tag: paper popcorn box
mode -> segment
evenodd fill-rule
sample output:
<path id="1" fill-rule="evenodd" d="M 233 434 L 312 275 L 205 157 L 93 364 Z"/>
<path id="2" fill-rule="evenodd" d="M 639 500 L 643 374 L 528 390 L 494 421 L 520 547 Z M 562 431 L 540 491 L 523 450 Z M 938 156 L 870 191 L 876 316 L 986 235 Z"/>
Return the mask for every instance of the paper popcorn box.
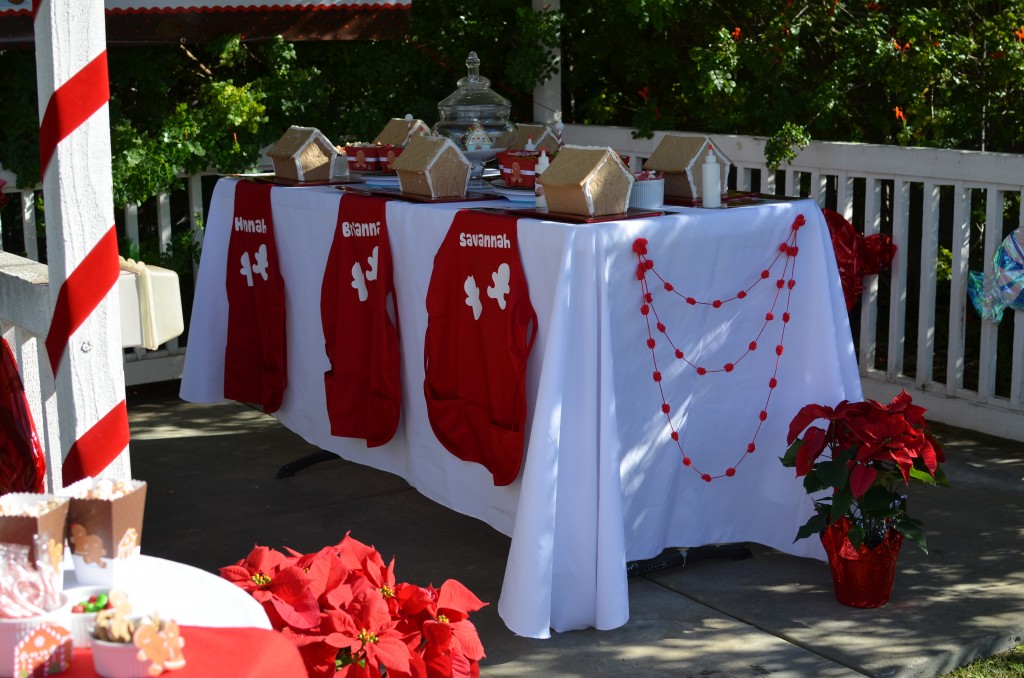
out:
<path id="1" fill-rule="evenodd" d="M 0 514 L 16 513 L 25 508 L 34 506 L 44 501 L 54 504 L 39 516 L 13 515 L 0 515 L 0 543 L 9 543 L 29 546 L 29 561 L 34 565 L 40 560 L 50 565 L 55 571 L 59 573 L 64 554 L 64 538 L 66 517 L 69 511 L 69 500 L 65 497 L 59 497 L 51 494 L 12 493 L 0 496 Z M 35 542 L 36 535 L 40 536 L 42 543 L 46 545 L 47 553 L 37 553 Z"/>
<path id="2" fill-rule="evenodd" d="M 147 485 L 144 481 L 132 480 L 127 482 L 131 492 L 116 498 L 82 498 L 80 496 L 96 486 L 96 480 L 88 478 L 66 488 L 61 492 L 70 496 L 67 524 L 67 537 L 73 560 L 77 580 L 83 584 L 106 586 L 113 585 L 119 562 L 137 554 L 140 550 Z"/>

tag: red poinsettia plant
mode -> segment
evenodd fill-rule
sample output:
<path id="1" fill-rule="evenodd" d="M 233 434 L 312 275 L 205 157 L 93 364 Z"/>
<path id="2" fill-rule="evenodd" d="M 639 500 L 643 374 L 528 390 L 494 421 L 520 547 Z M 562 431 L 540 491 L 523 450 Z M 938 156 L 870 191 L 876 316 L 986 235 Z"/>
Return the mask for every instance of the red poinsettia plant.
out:
<path id="1" fill-rule="evenodd" d="M 347 535 L 339 543 L 305 555 L 289 549 L 284 553 L 259 545 L 242 561 L 220 569 L 221 576 L 249 592 L 264 608 L 272 624 L 297 646 L 310 677 L 387 678 L 470 678 L 479 676 L 479 662 L 486 654 L 469 614 L 487 605 L 456 580 L 448 580 L 438 589 L 397 582 L 394 575 L 394 559 L 386 564 L 377 550 Z"/>
<path id="2" fill-rule="evenodd" d="M 910 517 L 907 511 L 907 496 L 910 483 L 946 486 L 947 480 L 941 465 L 945 460 L 941 446 L 928 430 L 923 416 L 926 409 L 913 404 L 911 396 L 904 390 L 888 406 L 872 400 L 860 402 L 844 401 L 834 408 L 815 404 L 804 406 L 791 421 L 787 442 L 789 446 L 781 460 L 784 466 L 796 469 L 796 477 L 803 477 L 805 490 L 814 496 L 815 514 L 799 529 L 796 540 L 823 533 L 828 526 L 845 518 L 851 523 L 847 537 L 855 550 L 863 544 L 870 550 L 881 543 L 892 528 L 927 552 L 926 540 L 921 522 Z M 814 423 L 822 420 L 828 423 L 824 429 Z M 831 494 L 819 494 L 826 489 L 832 489 Z"/>

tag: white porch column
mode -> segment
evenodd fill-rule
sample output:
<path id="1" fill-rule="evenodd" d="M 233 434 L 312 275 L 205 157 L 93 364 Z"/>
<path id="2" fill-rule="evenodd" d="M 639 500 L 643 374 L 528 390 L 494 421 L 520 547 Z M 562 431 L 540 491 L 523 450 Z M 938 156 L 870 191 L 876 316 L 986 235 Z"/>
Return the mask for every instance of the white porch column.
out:
<path id="1" fill-rule="evenodd" d="M 533 95 L 534 104 L 533 109 L 533 122 L 551 123 L 561 120 L 562 105 L 561 100 L 561 55 L 560 48 L 556 48 L 552 57 L 556 63 L 557 69 L 554 75 L 547 81 L 535 87 Z M 534 11 L 541 11 L 547 9 L 557 12 L 560 8 L 560 0 L 532 0 L 532 7 Z"/>
<path id="2" fill-rule="evenodd" d="M 88 474 L 129 478 L 127 414 L 125 404 L 119 309 L 116 284 L 119 273 L 116 230 L 114 225 L 108 103 L 109 97 L 103 0 L 33 0 L 40 121 L 40 155 L 47 220 L 47 246 L 52 317 L 45 347 L 55 379 L 63 468 L 49 471 L 53 490 Z"/>

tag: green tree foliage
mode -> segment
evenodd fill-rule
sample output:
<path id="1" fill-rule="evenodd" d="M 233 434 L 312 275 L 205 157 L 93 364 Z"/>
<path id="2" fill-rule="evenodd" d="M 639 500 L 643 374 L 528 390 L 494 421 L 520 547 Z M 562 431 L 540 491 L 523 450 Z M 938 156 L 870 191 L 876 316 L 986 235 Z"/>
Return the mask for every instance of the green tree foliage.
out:
<path id="1" fill-rule="evenodd" d="M 770 164 L 789 161 L 810 138 L 1020 152 L 1024 144 L 1024 0 L 730 0 L 561 0 L 561 12 L 534 12 L 527 0 L 415 0 L 411 28 L 406 40 L 286 43 L 279 40 L 248 44 L 231 35 L 209 44 L 110 48 L 111 118 L 116 203 L 138 202 L 176 185 L 176 174 L 214 168 L 225 173 L 252 169 L 261 151 L 293 123 L 321 128 L 334 143 L 373 137 L 389 117 L 411 114 L 433 124 L 437 119 L 436 103 L 453 91 L 469 51 L 476 51 L 495 89 L 512 100 L 514 120 L 532 121 L 532 88 L 552 74 L 551 49 L 562 40 L 564 121 L 630 127 L 645 135 L 658 128 L 769 136 Z M 31 50 L 0 51 L 0 96 L 6 115 L 0 130 L 0 161 L 25 187 L 39 181 L 34 55 Z"/>
<path id="2" fill-rule="evenodd" d="M 563 0 L 566 118 L 575 122 L 636 127 L 642 135 L 654 129 L 675 129 L 778 137 L 773 148 L 775 162 L 783 161 L 810 136 L 816 139 L 1022 152 L 1024 140 L 1024 1 L 892 0 L 879 2 L 836 0 L 744 0 L 737 2 L 698 0 Z M 626 47 L 634 58 L 622 59 Z"/>
<path id="3" fill-rule="evenodd" d="M 456 81 L 465 74 L 466 55 L 474 49 L 481 57 L 483 73 L 494 80 L 494 88 L 513 100 L 513 115 L 520 120 L 531 120 L 533 86 L 553 73 L 551 50 L 557 41 L 558 12 L 535 13 L 524 0 L 491 0 L 471 3 L 469 10 L 443 0 L 417 0 L 408 40 L 285 43 L 281 39 L 256 43 L 242 42 L 238 36 L 226 36 L 212 43 L 149 47 L 109 46 L 108 53 L 111 92 L 110 111 L 115 204 L 139 203 L 178 184 L 177 174 L 205 171 L 238 172 L 253 169 L 262 150 L 293 124 L 318 127 L 335 143 L 373 138 L 389 118 L 410 113 L 432 124 L 438 119 L 436 104 L 454 90 Z M 0 164 L 17 175 L 21 187 L 39 183 L 37 111 L 33 50 L 0 50 L 0 98 L 7 112 L 0 128 Z"/>

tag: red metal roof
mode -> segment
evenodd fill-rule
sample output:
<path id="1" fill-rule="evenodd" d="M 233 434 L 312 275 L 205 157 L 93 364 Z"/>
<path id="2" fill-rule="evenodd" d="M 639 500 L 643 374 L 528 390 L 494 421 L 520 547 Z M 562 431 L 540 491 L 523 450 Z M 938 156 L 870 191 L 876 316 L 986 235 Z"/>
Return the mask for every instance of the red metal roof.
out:
<path id="1" fill-rule="evenodd" d="M 149 44 L 183 42 L 202 42 L 227 33 L 241 33 L 245 40 L 260 40 L 280 35 L 289 41 L 402 38 L 408 30 L 412 0 L 279 0 L 271 2 L 263 0 L 105 0 L 107 42 L 113 44 Z M 34 41 L 30 0 L 0 0 L 0 47 L 28 46 Z"/>

